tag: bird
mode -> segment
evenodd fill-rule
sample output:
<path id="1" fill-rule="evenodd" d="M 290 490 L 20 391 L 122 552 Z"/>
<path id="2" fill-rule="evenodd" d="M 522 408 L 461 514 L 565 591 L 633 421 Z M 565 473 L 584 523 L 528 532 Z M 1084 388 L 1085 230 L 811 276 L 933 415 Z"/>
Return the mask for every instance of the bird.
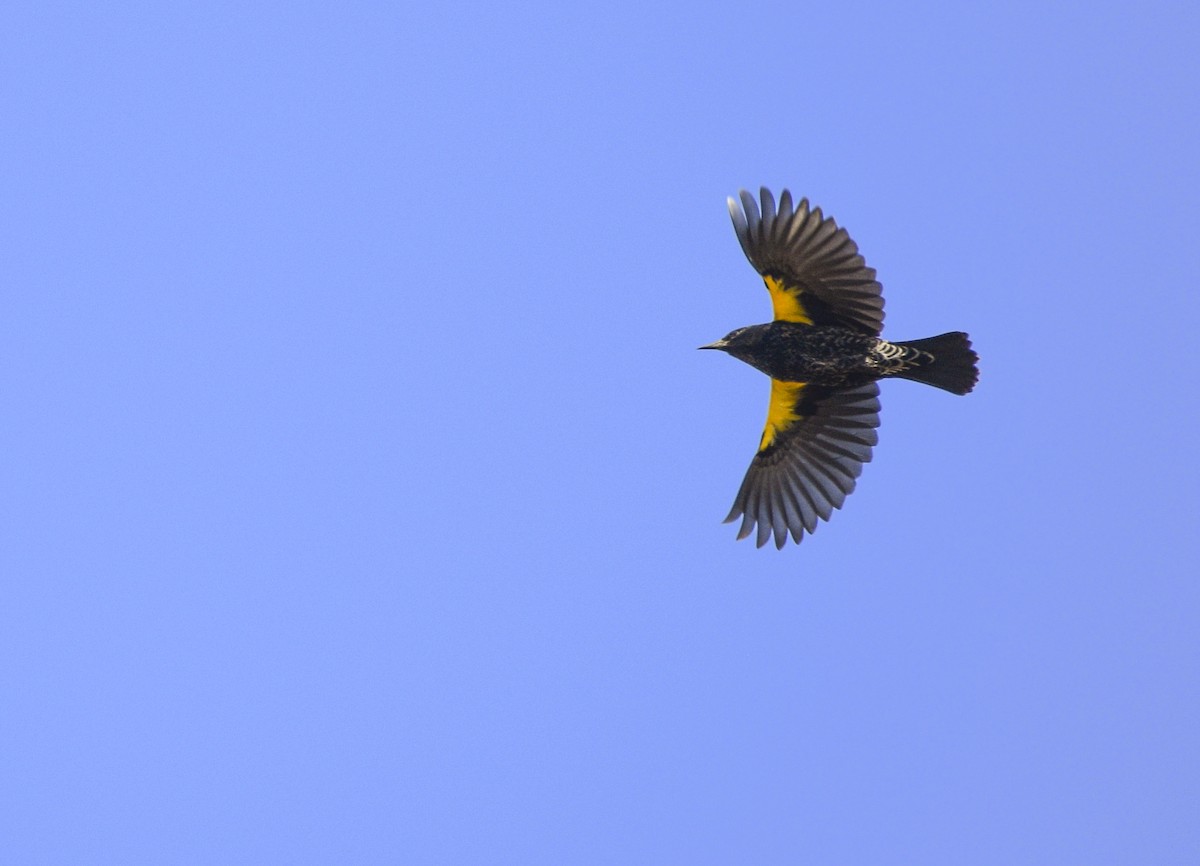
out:
<path id="1" fill-rule="evenodd" d="M 771 380 L 767 417 L 758 448 L 724 523 L 742 518 L 738 541 L 756 532 L 756 546 L 762 548 L 773 535 L 776 549 L 783 549 L 789 536 L 797 544 L 844 505 L 879 439 L 879 379 L 898 378 L 924 383 L 960 396 L 971 392 L 978 380 L 978 357 L 966 332 L 955 331 L 924 339 L 895 342 L 880 338 L 884 319 L 882 287 L 846 230 L 804 198 L 795 203 L 786 188 L 776 204 L 773 194 L 763 186 L 758 200 L 744 189 L 727 204 L 743 252 L 765 283 L 773 308 L 773 321 L 735 329 L 720 340 L 698 348 L 723 351 L 766 374 Z"/>

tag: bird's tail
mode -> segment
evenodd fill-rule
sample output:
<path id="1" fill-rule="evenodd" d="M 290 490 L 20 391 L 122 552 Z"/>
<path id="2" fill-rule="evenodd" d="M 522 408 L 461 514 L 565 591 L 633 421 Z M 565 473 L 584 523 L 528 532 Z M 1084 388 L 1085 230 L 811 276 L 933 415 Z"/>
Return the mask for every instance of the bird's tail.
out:
<path id="1" fill-rule="evenodd" d="M 898 377 L 924 383 L 961 395 L 972 391 L 978 379 L 978 355 L 972 348 L 967 334 L 962 332 L 952 332 L 933 337 L 894 344 L 905 349 L 905 369 L 894 374 Z"/>

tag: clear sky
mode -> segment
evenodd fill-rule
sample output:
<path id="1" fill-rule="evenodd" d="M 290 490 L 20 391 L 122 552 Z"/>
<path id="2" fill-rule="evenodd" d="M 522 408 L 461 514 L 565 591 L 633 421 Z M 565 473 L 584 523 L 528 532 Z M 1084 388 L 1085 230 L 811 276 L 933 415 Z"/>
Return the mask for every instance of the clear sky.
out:
<path id="1" fill-rule="evenodd" d="M 9 3 L 0 15 L 0 400 L 0 860 L 7 863 L 851 864 L 1200 863 L 1200 560 L 1195 343 L 1200 306 L 1200 14 L 1195 3 L 115 3 Z M 724 198 L 761 184 L 807 196 L 849 229 L 885 286 L 890 338 L 969 330 L 982 358 L 979 388 L 964 399 L 908 382 L 884 383 L 881 444 L 845 508 L 797 548 L 757 550 L 721 523 L 756 446 L 767 406 L 767 379 L 738 361 L 694 348 L 770 315 L 767 295 L 737 246 Z"/>

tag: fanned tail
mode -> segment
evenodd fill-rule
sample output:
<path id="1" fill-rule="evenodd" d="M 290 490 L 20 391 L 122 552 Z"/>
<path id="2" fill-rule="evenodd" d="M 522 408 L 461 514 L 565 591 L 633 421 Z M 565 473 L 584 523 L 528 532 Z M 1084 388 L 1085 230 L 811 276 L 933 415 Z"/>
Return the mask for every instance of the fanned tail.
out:
<path id="1" fill-rule="evenodd" d="M 971 392 L 978 380 L 978 355 L 972 348 L 967 334 L 962 332 L 951 332 L 925 339 L 894 343 L 907 351 L 905 360 L 912 364 L 902 371 L 895 373 L 896 377 L 924 383 L 960 395 Z"/>

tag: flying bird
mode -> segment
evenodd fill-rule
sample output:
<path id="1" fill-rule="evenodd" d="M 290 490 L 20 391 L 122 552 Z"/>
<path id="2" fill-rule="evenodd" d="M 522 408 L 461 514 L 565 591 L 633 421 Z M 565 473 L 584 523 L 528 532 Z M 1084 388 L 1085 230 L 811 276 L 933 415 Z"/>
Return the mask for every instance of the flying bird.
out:
<path id="1" fill-rule="evenodd" d="M 699 348 L 721 350 L 765 373 L 772 380 L 767 417 L 759 445 L 725 523 L 742 518 L 738 540 L 757 530 L 756 543 L 761 548 L 773 534 L 777 549 L 785 546 L 789 533 L 796 543 L 845 503 L 876 444 L 880 409 L 878 379 L 899 378 L 921 382 L 960 395 L 970 392 L 978 381 L 977 356 L 966 333 L 956 331 L 920 340 L 892 342 L 880 338 L 884 318 L 882 288 L 845 229 L 802 198 L 796 205 L 785 188 L 777 206 L 771 191 L 761 188 L 760 204 L 745 190 L 727 204 L 744 253 L 765 282 L 773 307 L 772 322 L 735 329 L 721 340 Z"/>

